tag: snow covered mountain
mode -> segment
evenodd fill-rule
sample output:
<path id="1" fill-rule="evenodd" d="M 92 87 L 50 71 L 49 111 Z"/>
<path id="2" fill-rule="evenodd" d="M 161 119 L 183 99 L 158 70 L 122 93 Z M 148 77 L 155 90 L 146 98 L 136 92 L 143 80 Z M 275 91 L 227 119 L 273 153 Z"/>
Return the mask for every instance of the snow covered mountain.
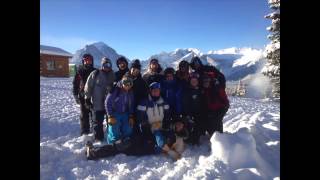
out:
<path id="1" fill-rule="evenodd" d="M 81 59 L 83 54 L 88 53 L 90 53 L 94 58 L 94 66 L 99 68 L 102 57 L 108 57 L 112 62 L 112 68 L 113 70 L 117 70 L 116 63 L 117 58 L 121 56 L 115 51 L 115 50 L 104 43 L 102 42 L 98 42 L 91 44 L 87 45 L 83 48 L 79 50 L 77 50 L 75 54 L 71 60 L 71 63 L 77 64 L 81 64 Z"/>
<path id="2" fill-rule="evenodd" d="M 223 72 L 228 80 L 238 80 L 243 78 L 250 74 L 253 74 L 260 70 L 264 63 L 265 63 L 265 59 L 263 57 L 263 50 L 256 49 L 250 48 L 231 48 L 214 51 L 210 51 L 206 54 L 197 49 L 193 48 L 181 49 L 177 49 L 169 53 L 163 52 L 159 54 L 153 55 L 148 59 L 156 58 L 160 61 L 161 65 L 165 68 L 170 66 L 176 68 L 177 68 L 180 61 L 185 60 L 189 62 L 193 56 L 198 56 L 204 64 L 210 64 L 215 66 Z M 143 70 L 147 69 L 148 62 L 143 62 Z"/>

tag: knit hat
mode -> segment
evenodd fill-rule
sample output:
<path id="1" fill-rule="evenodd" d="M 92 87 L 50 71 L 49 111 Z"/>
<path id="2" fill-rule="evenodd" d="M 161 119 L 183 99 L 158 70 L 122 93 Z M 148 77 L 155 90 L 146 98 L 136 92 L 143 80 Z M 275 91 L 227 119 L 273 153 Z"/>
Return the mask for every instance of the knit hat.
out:
<path id="1" fill-rule="evenodd" d="M 141 70 L 141 66 L 140 61 L 139 59 L 137 59 L 133 60 L 133 63 L 131 64 L 131 68 L 135 68 Z"/>

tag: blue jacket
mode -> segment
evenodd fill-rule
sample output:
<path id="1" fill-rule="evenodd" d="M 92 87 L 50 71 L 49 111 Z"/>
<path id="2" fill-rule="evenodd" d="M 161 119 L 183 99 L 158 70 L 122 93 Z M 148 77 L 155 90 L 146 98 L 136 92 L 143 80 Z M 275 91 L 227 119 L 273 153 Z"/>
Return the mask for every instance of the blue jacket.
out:
<path id="1" fill-rule="evenodd" d="M 176 114 L 181 114 L 182 108 L 181 97 L 182 99 L 182 90 L 180 86 L 179 87 L 176 80 L 168 81 L 164 80 L 161 84 L 161 95 L 165 101 L 169 104 L 170 108 L 170 111 L 171 115 Z"/>
<path id="2" fill-rule="evenodd" d="M 126 113 L 133 114 L 134 112 L 134 98 L 132 90 L 129 90 L 129 92 L 127 92 L 121 88 L 117 86 L 111 93 L 109 93 L 106 99 L 105 104 L 107 115 L 114 115 L 114 113 Z"/>

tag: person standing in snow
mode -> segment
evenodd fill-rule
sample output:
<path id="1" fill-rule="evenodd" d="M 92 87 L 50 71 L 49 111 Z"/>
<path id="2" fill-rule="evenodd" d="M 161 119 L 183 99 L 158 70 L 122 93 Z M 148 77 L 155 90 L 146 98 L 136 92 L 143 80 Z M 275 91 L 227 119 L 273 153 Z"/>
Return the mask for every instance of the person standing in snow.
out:
<path id="1" fill-rule="evenodd" d="M 105 115 L 105 111 L 104 102 L 108 93 L 109 93 L 113 85 L 115 78 L 114 72 L 112 71 L 112 67 L 111 60 L 105 57 L 101 61 L 101 68 L 90 73 L 84 88 L 85 96 L 85 102 L 88 108 L 92 109 L 92 118 L 93 122 L 92 123 L 94 136 L 95 140 L 99 141 L 103 141 L 104 137 L 103 128 L 103 123 Z"/>
<path id="2" fill-rule="evenodd" d="M 141 73 L 141 66 L 140 61 L 139 59 L 135 59 L 131 65 L 129 73 L 129 75 L 133 80 L 133 87 L 132 87 L 134 95 L 135 100 L 135 104 L 134 108 L 136 109 L 136 108 L 140 102 L 141 100 L 146 98 L 148 94 L 148 86 L 144 80 L 143 80 L 140 71 Z"/>
<path id="3" fill-rule="evenodd" d="M 129 72 L 128 71 L 128 76 L 132 78 L 133 80 L 133 88 L 132 86 L 134 97 L 134 106 L 135 112 L 134 110 L 134 115 L 136 115 L 136 110 L 138 105 L 141 101 L 142 100 L 146 98 L 148 94 L 148 87 L 145 81 L 142 79 L 141 74 L 140 72 L 141 68 L 140 60 L 136 59 L 135 59 L 131 65 Z M 133 128 L 133 131 L 136 132 L 138 131 L 138 127 L 136 123 L 135 124 Z"/>
<path id="4" fill-rule="evenodd" d="M 204 66 L 201 61 L 199 57 L 197 56 L 195 56 L 191 59 L 190 66 L 193 71 L 194 72 L 198 73 L 200 77 L 199 77 L 198 81 L 199 79 L 199 85 L 203 84 L 202 83 L 201 80 L 202 82 L 204 70 L 203 68 Z"/>
<path id="5" fill-rule="evenodd" d="M 177 82 L 181 89 L 184 90 L 189 86 L 189 63 L 187 61 L 183 60 L 179 63 L 178 68 L 178 70 L 176 72 L 176 76 Z"/>
<path id="6" fill-rule="evenodd" d="M 129 76 L 125 75 L 117 84 L 113 91 L 109 93 L 106 99 L 105 104 L 108 119 L 108 123 L 107 130 L 105 134 L 106 139 L 109 144 L 116 143 L 120 143 L 124 139 L 128 138 L 132 134 L 132 130 L 134 123 L 134 98 L 132 88 L 133 84 L 133 80 Z"/>
<path id="7" fill-rule="evenodd" d="M 116 62 L 117 64 L 117 66 L 119 70 L 116 72 L 115 73 L 116 78 L 115 81 L 116 82 L 120 81 L 122 79 L 123 75 L 129 71 L 128 66 L 128 62 L 126 58 L 122 56 L 118 58 Z"/>
<path id="8" fill-rule="evenodd" d="M 217 131 L 221 133 L 223 133 L 223 118 L 229 108 L 229 101 L 226 94 L 225 90 L 225 86 L 219 82 L 220 81 L 216 78 L 218 77 L 215 73 L 209 72 L 211 73 L 205 73 L 202 84 L 203 88 L 203 94 L 206 98 L 206 103 L 205 101 L 206 107 L 206 115 L 204 129 L 205 131 L 209 131 L 208 132 L 211 137 L 215 131 Z"/>
<path id="9" fill-rule="evenodd" d="M 143 74 L 143 78 L 147 84 L 148 85 L 149 85 L 154 82 L 159 82 L 160 84 L 164 77 L 163 78 L 163 73 L 161 65 L 159 63 L 158 59 L 151 59 L 149 63 L 148 71 Z"/>
<path id="10" fill-rule="evenodd" d="M 169 67 L 165 69 L 164 74 L 165 78 L 161 83 L 161 97 L 168 103 L 170 107 L 169 112 L 170 110 L 170 117 L 174 118 L 175 117 L 179 116 L 181 113 L 181 98 L 182 94 L 181 93 L 182 91 L 180 87 L 179 87 L 175 78 L 175 70 L 171 67 Z"/>
<path id="11" fill-rule="evenodd" d="M 89 113 L 91 113 L 89 108 L 85 105 L 85 101 L 84 88 L 88 77 L 91 72 L 95 70 L 93 66 L 93 56 L 90 54 L 84 54 L 82 57 L 82 65 L 77 71 L 74 77 L 73 82 L 73 95 L 77 104 L 80 104 L 80 134 L 82 135 L 86 135 L 90 133 L 90 128 Z"/>
<path id="12" fill-rule="evenodd" d="M 197 72 L 194 72 L 190 73 L 190 84 L 188 88 L 184 91 L 182 101 L 182 113 L 186 118 L 186 125 L 190 133 L 190 137 L 186 140 L 193 145 L 199 145 L 199 140 L 202 130 L 204 126 L 203 115 L 204 111 L 202 110 L 206 107 L 204 106 L 205 102 L 205 98 L 201 92 L 201 90 L 199 86 L 199 80 L 200 76 Z"/>
<path id="13" fill-rule="evenodd" d="M 154 139 L 156 143 L 155 150 L 156 153 L 163 153 L 167 154 L 171 157 L 176 160 L 180 158 L 181 154 L 174 149 L 173 145 L 175 142 L 174 138 L 175 136 L 173 132 L 169 130 L 170 124 L 169 109 L 169 105 L 164 101 L 160 94 L 160 83 L 154 82 L 149 85 L 150 91 L 148 97 L 139 104 L 137 108 L 137 117 L 139 124 L 141 133 L 143 137 L 151 140 Z M 168 129 L 163 129 L 163 127 L 168 127 Z"/>

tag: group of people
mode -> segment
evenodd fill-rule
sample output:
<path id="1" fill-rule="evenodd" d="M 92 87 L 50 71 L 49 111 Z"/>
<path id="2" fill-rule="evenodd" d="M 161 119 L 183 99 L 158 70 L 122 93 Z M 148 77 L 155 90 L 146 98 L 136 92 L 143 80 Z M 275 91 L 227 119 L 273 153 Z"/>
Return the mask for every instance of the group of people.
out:
<path id="1" fill-rule="evenodd" d="M 210 137 L 215 131 L 223 132 L 222 120 L 229 108 L 229 102 L 225 90 L 226 81 L 223 74 L 212 65 L 203 65 L 199 57 L 193 57 L 190 63 L 184 60 L 179 63 L 178 70 L 170 67 L 163 70 L 157 59 L 151 59 L 147 70 L 142 76 L 140 60 L 133 60 L 130 67 L 126 57 L 119 57 L 116 62 L 118 69 L 117 73 L 113 71 L 111 60 L 106 57 L 102 58 L 100 68 L 95 70 L 92 55 L 84 54 L 82 58 L 82 66 L 78 69 L 73 81 L 73 94 L 77 104 L 80 104 L 80 119 L 81 135 L 86 135 L 93 131 L 95 141 L 106 142 L 106 145 L 94 147 L 91 141 L 86 142 L 86 159 L 96 159 L 122 153 L 129 155 L 167 154 L 175 160 L 179 159 L 186 143 L 193 145 L 199 145 L 200 136 L 208 133 Z M 104 118 L 107 120 L 107 127 L 103 127 Z"/>

